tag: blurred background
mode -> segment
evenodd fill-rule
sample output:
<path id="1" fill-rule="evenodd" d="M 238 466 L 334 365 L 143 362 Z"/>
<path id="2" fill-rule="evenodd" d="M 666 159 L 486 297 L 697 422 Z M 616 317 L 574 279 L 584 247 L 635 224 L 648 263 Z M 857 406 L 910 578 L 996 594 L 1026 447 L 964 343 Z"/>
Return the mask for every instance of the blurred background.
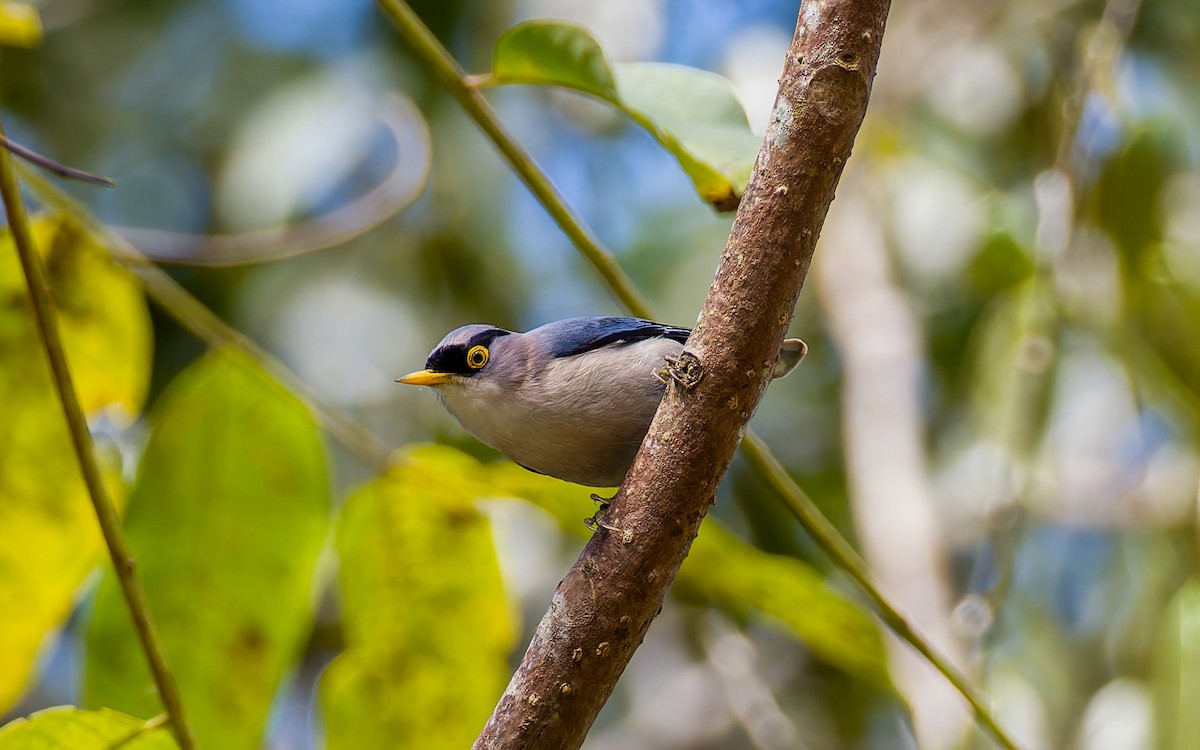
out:
<path id="1" fill-rule="evenodd" d="M 994 698 L 1000 716 L 1027 748 L 1199 748 L 1200 621 L 1197 545 L 1200 388 L 1200 16 L 1193 0 L 1028 1 L 897 0 L 892 9 L 869 111 L 833 207 L 790 332 L 809 341 L 810 357 L 793 376 L 773 384 L 753 424 L 800 483 L 867 557 L 885 591 Z M 44 44 L 1 53 L 0 96 L 8 136 L 38 151 L 117 180 L 118 190 L 68 185 L 73 195 L 150 255 L 171 258 L 170 274 L 392 448 L 436 440 L 488 462 L 499 457 L 467 436 L 426 391 L 395 386 L 451 327 L 480 321 L 520 331 L 563 316 L 622 313 L 596 276 L 437 81 L 408 52 L 383 14 L 367 0 L 43 0 Z M 869 685 L 829 666 L 793 636 L 698 597 L 672 596 L 589 737 L 587 748 L 939 748 L 988 746 L 938 677 L 889 642 L 891 688 Z M 674 159 L 613 109 L 571 93 L 508 86 L 487 93 L 502 118 L 670 324 L 694 323 L 733 219 L 700 201 Z M 756 133 L 764 130 L 798 10 L 795 0 L 440 0 L 412 5 L 469 72 L 487 72 L 495 39 L 516 21 L 546 17 L 576 20 L 592 31 L 612 60 L 661 60 L 712 70 L 731 79 Z M 518 606 L 513 664 L 581 543 L 540 510 L 515 504 L 490 513 L 506 589 Z M 262 747 L 305 750 L 325 746 L 314 685 L 342 639 L 336 597 L 323 596 L 303 657 L 280 688 Z M 736 460 L 712 513 L 760 550 L 806 561 L 856 597 L 755 474 Z M 90 584 L 69 624 L 44 644 L 36 672 L 9 718 L 54 705 L 79 704 Z M 153 305 L 154 349 L 149 405 L 205 347 Z M 334 498 L 372 476 L 371 469 L 328 440 Z M 113 432 L 132 473 L 148 427 L 140 420 Z M 331 232 L 331 247 L 290 257 L 288 250 Z M 592 512 L 583 490 L 564 501 L 580 520 Z M 195 263 L 242 257 L 263 262 L 214 268 Z M 195 240 L 193 234 L 242 238 L 231 246 Z"/>

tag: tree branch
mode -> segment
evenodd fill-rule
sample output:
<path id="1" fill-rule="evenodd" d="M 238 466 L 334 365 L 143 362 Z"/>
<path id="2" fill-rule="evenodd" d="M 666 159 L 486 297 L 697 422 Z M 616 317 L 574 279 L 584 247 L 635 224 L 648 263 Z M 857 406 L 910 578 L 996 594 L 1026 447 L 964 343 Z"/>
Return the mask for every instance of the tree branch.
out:
<path id="1" fill-rule="evenodd" d="M 11 234 L 25 275 L 36 326 L 46 354 L 56 390 L 61 402 L 77 459 L 132 620 L 151 670 L 157 690 L 173 726 L 181 750 L 194 750 L 194 742 L 175 680 L 168 667 L 144 592 L 134 572 L 134 562 L 126 544 L 119 518 L 108 496 L 95 455 L 90 431 L 74 388 L 56 318 L 53 303 L 41 258 L 36 248 L 13 162 L 8 150 L 0 148 L 0 188 Z"/>
<path id="2" fill-rule="evenodd" d="M 806 0 L 787 57 L 771 122 L 704 308 L 653 423 L 625 483 L 604 518 L 604 527 L 591 539 L 558 588 L 522 662 L 474 747 L 478 748 L 578 748 L 655 617 L 725 473 L 744 429 L 766 389 L 774 359 L 808 271 L 815 243 L 865 111 L 890 3 L 886 0 Z"/>

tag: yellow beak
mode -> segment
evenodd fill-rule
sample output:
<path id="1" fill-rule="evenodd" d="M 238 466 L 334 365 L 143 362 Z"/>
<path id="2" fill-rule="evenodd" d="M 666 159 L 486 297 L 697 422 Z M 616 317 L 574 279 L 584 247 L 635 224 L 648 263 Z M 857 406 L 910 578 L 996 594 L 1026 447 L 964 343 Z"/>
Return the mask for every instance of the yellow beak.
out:
<path id="1" fill-rule="evenodd" d="M 453 376 L 447 373 L 437 372 L 426 369 L 414 372 L 397 379 L 395 382 L 403 384 L 422 386 L 434 386 L 449 383 Z"/>

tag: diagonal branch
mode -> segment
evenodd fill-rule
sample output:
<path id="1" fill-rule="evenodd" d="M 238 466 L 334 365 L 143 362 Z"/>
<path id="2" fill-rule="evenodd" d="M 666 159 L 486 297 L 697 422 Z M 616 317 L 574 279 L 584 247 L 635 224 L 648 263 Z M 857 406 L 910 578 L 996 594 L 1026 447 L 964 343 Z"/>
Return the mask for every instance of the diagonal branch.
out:
<path id="1" fill-rule="evenodd" d="M 194 742 L 175 680 L 168 667 L 144 592 L 134 572 L 134 562 L 126 544 L 120 521 L 107 493 L 95 455 L 91 435 L 73 385 L 41 257 L 36 249 L 12 158 L 7 150 L 0 148 L 0 187 L 10 230 L 24 271 L 36 325 L 45 350 L 55 386 L 62 405 L 78 462 L 130 614 L 153 675 L 156 687 L 176 734 L 181 750 L 194 750 Z M 0 139 L 4 133 L 0 125 Z"/>
<path id="2" fill-rule="evenodd" d="M 596 533 L 561 583 L 517 671 L 474 747 L 481 748 L 578 748 L 654 619 L 714 497 L 747 423 L 765 392 L 774 360 L 806 276 L 819 232 L 865 111 L 891 0 L 809 0 L 803 8 L 787 58 L 770 124 L 705 305 L 678 364 L 671 366 L 672 382 L 624 484 Z"/>

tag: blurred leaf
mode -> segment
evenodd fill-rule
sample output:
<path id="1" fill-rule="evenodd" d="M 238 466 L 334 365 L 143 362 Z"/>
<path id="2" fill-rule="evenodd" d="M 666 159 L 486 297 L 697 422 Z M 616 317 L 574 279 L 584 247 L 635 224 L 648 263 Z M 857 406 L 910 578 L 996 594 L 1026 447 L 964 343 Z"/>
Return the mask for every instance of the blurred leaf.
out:
<path id="1" fill-rule="evenodd" d="M 762 140 L 751 132 L 745 113 L 728 80 L 703 70 L 662 63 L 626 63 L 609 66 L 598 42 L 583 27 L 559 21 L 532 21 L 513 27 L 498 40 L 493 54 L 493 74 L 484 82 L 494 84 L 521 83 L 569 88 L 600 98 L 616 106 L 649 132 L 677 159 L 701 197 L 721 210 L 733 210 L 747 183 Z"/>
<path id="2" fill-rule="evenodd" d="M 4 425 L 0 438 L 0 613 L 0 714 L 9 709 L 24 690 L 38 650 L 47 633 L 65 620 L 72 608 L 76 590 L 101 558 L 103 543 L 87 491 L 81 479 L 65 421 L 30 310 L 25 282 L 8 232 L 0 238 L 0 398 Z M 90 416 L 107 409 L 133 416 L 141 410 L 149 379 L 152 334 L 148 310 L 138 281 L 112 263 L 104 252 L 70 227 L 48 218 L 35 219 L 32 232 L 47 264 L 67 354 L 81 405 Z M 111 499 L 121 508 L 126 494 L 116 454 L 99 451 Z"/>
<path id="3" fill-rule="evenodd" d="M 259 747 L 265 723 L 280 680 L 297 655 L 310 628 L 313 570 L 326 533 L 329 497 L 325 452 L 318 428 L 303 404 L 253 363 L 234 352 L 209 353 L 177 378 L 153 411 L 153 428 L 132 493 L 125 526 L 146 594 L 200 746 L 228 750 Z M 86 695 L 88 704 L 112 706 L 140 716 L 160 711 L 154 688 L 111 569 L 101 584 L 87 639 Z"/>
<path id="4" fill-rule="evenodd" d="M 679 573 L 677 584 L 692 593 L 712 599 L 727 609 L 751 613 L 799 638 L 824 660 L 851 675 L 879 686 L 889 686 L 886 658 L 876 621 L 862 606 L 827 586 L 818 572 L 796 558 L 762 552 L 733 535 L 718 519 L 708 517 Z M 596 510 L 586 488 L 530 472 L 506 461 L 484 466 L 457 450 L 443 446 L 429 446 L 410 453 L 431 484 L 446 484 L 445 496 L 458 495 L 458 503 L 472 497 L 513 497 L 532 503 L 555 517 L 564 531 L 580 538 L 591 535 L 583 520 Z M 389 542 L 394 556 L 405 547 L 398 538 Z M 361 573 L 355 576 L 356 585 L 363 585 Z"/>
<path id="5" fill-rule="evenodd" d="M 501 461 L 484 467 L 487 478 L 487 495 L 509 497 L 524 500 L 544 510 L 558 521 L 563 531 L 580 538 L 589 538 L 592 533 L 583 522 L 595 512 L 596 504 L 590 500 L 591 489 L 546 476 L 534 473 L 508 461 Z M 610 496 L 615 492 L 601 490 L 598 494 Z"/>
<path id="6" fill-rule="evenodd" d="M 685 590 L 711 599 L 727 609 L 764 615 L 764 621 L 779 626 L 802 641 L 824 660 L 853 676 L 883 687 L 889 685 L 886 657 L 877 624 L 872 615 L 855 602 L 825 585 L 820 573 L 796 558 L 766 553 L 739 539 L 716 518 L 707 518 L 679 572 L 676 583 Z M 551 513 L 567 532 L 583 536 L 590 535 L 582 519 L 594 509 L 584 488 L 532 473 L 506 461 L 488 467 L 490 491 L 524 499 Z"/>
<path id="7" fill-rule="evenodd" d="M 1131 286 L 1130 313 L 1126 321 L 1132 323 L 1139 344 L 1147 344 L 1158 356 L 1169 372 L 1192 395 L 1200 393 L 1200 328 L 1195 324 L 1200 318 L 1200 298 L 1181 285 L 1164 284 L 1156 280 L 1143 277 L 1135 280 Z"/>
<path id="8" fill-rule="evenodd" d="M 1178 160 L 1171 155 L 1172 148 L 1161 130 L 1138 131 L 1128 142 L 1119 154 L 1107 162 L 1096 184 L 1096 220 L 1113 237 L 1128 269 L 1138 269 L 1144 252 L 1152 245 L 1160 241 L 1162 236 L 1161 213 L 1158 209 L 1160 197 L 1167 178 Z"/>
<path id="9" fill-rule="evenodd" d="M 715 519 L 709 518 L 703 525 L 679 573 L 678 583 L 729 608 L 757 611 L 801 640 L 823 659 L 851 675 L 883 687 L 889 686 L 887 659 L 877 622 L 861 606 L 827 586 L 818 572 L 799 559 L 765 553 L 740 540 Z"/>
<path id="10" fill-rule="evenodd" d="M 137 416 L 144 402 L 150 377 L 152 331 L 146 304 L 139 282 L 112 261 L 105 250 L 68 222 L 43 216 L 34 218 L 33 235 L 46 265 L 48 280 L 54 292 L 59 323 L 82 408 L 90 414 L 109 408 L 125 421 Z M 27 338 L 36 336 L 29 310 L 24 277 L 6 230 L 0 237 L 0 313 L 0 341 L 13 346 L 25 344 Z M 42 363 L 43 354 L 38 358 L 5 359 L 6 376 L 42 375 L 49 382 L 49 372 Z"/>
<path id="11" fill-rule="evenodd" d="M 43 34 L 41 19 L 36 9 L 28 3 L 11 1 L 7 2 L 0 0 L 0 46 L 21 47 L 29 48 L 38 46 L 42 42 Z"/>
<path id="12" fill-rule="evenodd" d="M 178 746 L 169 731 L 163 728 L 145 729 L 145 721 L 108 709 L 91 711 L 60 707 L 38 712 L 27 718 L 17 719 L 0 728 L 0 750 L 108 750 L 118 746 L 123 750 L 172 750 Z"/>
<path id="13" fill-rule="evenodd" d="M 480 464 L 454 449 L 435 447 L 410 452 L 407 460 L 390 473 L 360 488 L 348 500 L 340 517 L 337 536 L 347 649 L 326 671 L 321 681 L 328 749 L 385 747 L 460 748 L 470 746 L 504 688 L 509 672 L 507 658 L 514 645 L 514 615 L 505 594 L 488 520 L 475 508 L 476 498 L 483 490 Z"/>
<path id="14" fill-rule="evenodd" d="M 972 258 L 968 274 L 974 290 L 979 297 L 989 298 L 1028 279 L 1033 275 L 1034 267 L 1031 259 L 1008 231 L 998 230 L 988 234 L 984 240 L 980 251 Z"/>
<path id="15" fill-rule="evenodd" d="M 1025 453 L 1033 450 L 1049 411 L 1058 336 L 1054 304 L 1044 286 L 1031 280 L 1012 289 L 995 300 L 978 323 L 969 355 L 972 363 L 971 381 L 975 384 L 972 400 L 972 409 L 984 435 L 1010 450 Z"/>
<path id="16" fill-rule="evenodd" d="M 1154 746 L 1160 750 L 1192 750 L 1200 746 L 1200 715 L 1195 708 L 1200 705 L 1200 580 L 1194 579 L 1180 589 L 1167 611 L 1160 636 L 1156 657 L 1156 679 L 1155 704 L 1157 740 Z"/>

